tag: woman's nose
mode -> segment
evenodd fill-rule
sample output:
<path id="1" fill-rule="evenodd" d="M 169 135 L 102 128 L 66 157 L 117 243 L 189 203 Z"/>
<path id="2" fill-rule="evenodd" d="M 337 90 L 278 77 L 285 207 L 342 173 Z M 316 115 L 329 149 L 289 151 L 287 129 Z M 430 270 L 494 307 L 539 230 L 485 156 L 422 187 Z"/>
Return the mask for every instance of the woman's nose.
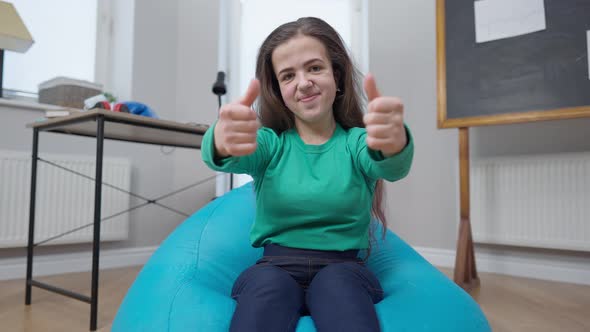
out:
<path id="1" fill-rule="evenodd" d="M 313 84 L 313 83 L 310 79 L 305 76 L 307 75 L 300 75 L 298 84 L 298 88 L 301 90 L 305 90 L 310 88 Z"/>

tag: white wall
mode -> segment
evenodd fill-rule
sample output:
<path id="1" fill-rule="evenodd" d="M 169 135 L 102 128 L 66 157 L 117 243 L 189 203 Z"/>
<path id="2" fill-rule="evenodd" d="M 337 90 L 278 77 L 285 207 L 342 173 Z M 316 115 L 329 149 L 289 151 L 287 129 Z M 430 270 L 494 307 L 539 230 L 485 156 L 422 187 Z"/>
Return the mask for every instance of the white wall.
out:
<path id="1" fill-rule="evenodd" d="M 436 53 L 434 1 L 371 1 L 369 5 L 369 70 L 375 74 L 376 80 L 382 94 L 398 96 L 405 102 L 405 120 L 408 124 L 415 140 L 415 156 L 411 172 L 407 178 L 399 182 L 388 184 L 387 213 L 391 229 L 413 245 L 440 248 L 452 248 L 457 231 L 454 225 L 457 214 L 456 180 L 457 176 L 455 163 L 458 158 L 458 136 L 456 130 L 437 130 L 436 125 Z"/>
<path id="2" fill-rule="evenodd" d="M 191 122 L 207 124 L 212 124 L 217 117 L 217 111 L 218 107 L 217 96 L 212 93 L 212 86 L 216 78 L 218 65 L 218 39 L 219 1 L 190 1 L 178 0 L 178 19 L 177 32 L 178 44 L 176 58 L 176 109 L 175 120 L 181 122 Z M 180 188 L 197 181 L 215 175 L 202 161 L 200 151 L 192 150 L 176 150 L 174 156 L 174 172 L 173 183 L 176 188 Z M 179 195 L 175 204 L 184 211 L 195 211 L 215 196 L 215 182 L 214 180 Z"/>

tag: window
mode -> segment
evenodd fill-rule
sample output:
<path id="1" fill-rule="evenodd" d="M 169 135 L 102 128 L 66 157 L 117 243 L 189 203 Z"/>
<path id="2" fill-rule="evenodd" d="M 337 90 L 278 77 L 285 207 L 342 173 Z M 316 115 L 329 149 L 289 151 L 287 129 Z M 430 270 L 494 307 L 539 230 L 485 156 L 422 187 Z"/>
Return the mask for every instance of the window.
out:
<path id="1" fill-rule="evenodd" d="M 5 52 L 3 85 L 5 90 L 5 96 L 27 96 L 36 95 L 38 91 L 38 84 L 58 76 L 63 76 L 71 78 L 101 83 L 106 81 L 106 58 L 109 53 L 104 45 L 108 45 L 108 30 L 110 19 L 108 13 L 108 1 L 100 0 L 58 0 L 46 1 L 10 0 L 26 25 L 34 40 L 33 46 L 25 53 Z"/>

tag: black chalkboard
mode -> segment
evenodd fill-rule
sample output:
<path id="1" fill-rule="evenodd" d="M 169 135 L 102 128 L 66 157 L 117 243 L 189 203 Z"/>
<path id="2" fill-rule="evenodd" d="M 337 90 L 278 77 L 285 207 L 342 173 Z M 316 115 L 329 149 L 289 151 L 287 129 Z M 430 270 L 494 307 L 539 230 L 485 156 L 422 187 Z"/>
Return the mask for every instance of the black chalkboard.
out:
<path id="1" fill-rule="evenodd" d="M 439 127 L 465 127 L 479 125 L 590 116 L 590 83 L 588 66 L 587 33 L 590 28 L 590 0 L 545 0 L 546 30 L 509 38 L 476 44 L 474 5 L 474 0 L 437 0 L 437 29 L 438 53 L 438 61 Z"/>

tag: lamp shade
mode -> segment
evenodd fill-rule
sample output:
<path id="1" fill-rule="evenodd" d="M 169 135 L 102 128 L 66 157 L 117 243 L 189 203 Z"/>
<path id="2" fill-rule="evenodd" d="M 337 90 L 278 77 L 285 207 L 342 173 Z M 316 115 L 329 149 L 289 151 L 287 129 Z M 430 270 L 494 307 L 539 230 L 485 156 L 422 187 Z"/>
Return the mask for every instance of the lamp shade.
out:
<path id="1" fill-rule="evenodd" d="M 0 1 L 0 49 L 14 51 L 23 53 L 27 51 L 34 42 L 31 35 L 14 7 L 11 3 Z"/>

